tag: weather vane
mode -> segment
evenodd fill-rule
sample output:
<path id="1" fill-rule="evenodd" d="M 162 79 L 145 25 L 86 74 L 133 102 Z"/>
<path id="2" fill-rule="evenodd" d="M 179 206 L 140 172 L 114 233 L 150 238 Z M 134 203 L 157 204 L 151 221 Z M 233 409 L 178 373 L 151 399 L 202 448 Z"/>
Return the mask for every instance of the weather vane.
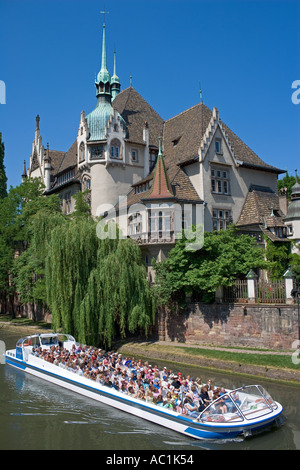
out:
<path id="1" fill-rule="evenodd" d="M 103 23 L 105 27 L 105 14 L 109 14 L 109 12 L 107 11 L 105 11 L 105 7 L 104 5 L 104 10 L 99 12 L 102 14 L 103 14 Z"/>

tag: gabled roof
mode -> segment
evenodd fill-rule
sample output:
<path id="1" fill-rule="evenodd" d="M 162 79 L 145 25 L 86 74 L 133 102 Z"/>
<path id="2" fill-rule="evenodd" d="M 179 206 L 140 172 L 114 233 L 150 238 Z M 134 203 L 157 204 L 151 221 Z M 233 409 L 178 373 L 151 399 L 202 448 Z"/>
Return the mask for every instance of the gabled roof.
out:
<path id="1" fill-rule="evenodd" d="M 167 164 L 183 164 L 190 163 L 197 160 L 201 142 L 205 135 L 214 113 L 202 102 L 166 121 L 164 128 L 164 151 L 165 159 Z M 284 171 L 277 168 L 266 163 L 258 157 L 256 153 L 252 150 L 225 124 L 220 120 L 220 125 L 227 136 L 231 148 L 234 152 L 236 160 L 243 166 L 279 173 L 284 173 Z"/>
<path id="2" fill-rule="evenodd" d="M 202 137 L 210 121 L 212 113 L 203 103 L 200 103 L 172 118 L 166 121 L 164 126 L 163 143 L 163 149 L 167 165 L 174 164 L 179 164 L 193 159 L 198 153 Z"/>
<path id="3" fill-rule="evenodd" d="M 112 105 L 121 115 L 125 121 L 128 132 L 128 140 L 135 143 L 144 144 L 143 135 L 143 130 L 146 122 L 148 123 L 149 131 L 149 145 L 157 148 L 158 137 L 162 135 L 163 129 L 163 120 L 157 113 L 142 97 L 133 87 L 129 87 L 118 94 L 113 101 Z"/>

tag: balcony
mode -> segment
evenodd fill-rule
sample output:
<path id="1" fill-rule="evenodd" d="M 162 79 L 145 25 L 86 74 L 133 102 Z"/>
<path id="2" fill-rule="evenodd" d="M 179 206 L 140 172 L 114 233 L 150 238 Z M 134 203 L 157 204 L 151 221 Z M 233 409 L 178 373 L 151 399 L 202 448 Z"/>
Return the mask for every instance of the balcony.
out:
<path id="1" fill-rule="evenodd" d="M 174 231 L 161 231 L 159 232 L 142 232 L 134 234 L 128 234 L 129 237 L 134 240 L 141 245 L 146 245 L 169 244 L 175 244 L 176 240 L 176 236 Z"/>

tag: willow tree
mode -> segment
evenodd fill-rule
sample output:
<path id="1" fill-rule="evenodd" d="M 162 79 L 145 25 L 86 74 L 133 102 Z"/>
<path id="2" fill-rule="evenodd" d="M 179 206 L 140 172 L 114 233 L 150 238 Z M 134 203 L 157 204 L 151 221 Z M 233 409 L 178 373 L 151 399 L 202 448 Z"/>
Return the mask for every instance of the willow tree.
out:
<path id="1" fill-rule="evenodd" d="M 98 252 L 97 266 L 93 271 L 90 276 L 87 290 L 80 306 L 81 331 L 84 335 L 81 340 L 95 342 L 96 338 L 110 348 L 112 340 L 116 336 L 125 337 L 127 332 L 133 333 L 137 331 L 143 332 L 147 335 L 150 325 L 154 324 L 155 314 L 155 302 L 147 280 L 145 266 L 142 261 L 140 250 L 137 244 L 131 240 L 120 240 L 116 244 L 111 240 L 102 240 Z"/>
<path id="2" fill-rule="evenodd" d="M 74 219 L 66 219 L 64 223 L 51 231 L 46 262 L 46 285 L 47 301 L 52 313 L 52 323 L 55 330 L 62 328 L 67 333 L 79 333 L 79 307 L 87 285 L 90 274 L 96 265 L 97 259 L 98 240 L 96 235 L 95 224 L 92 220 L 82 218 Z"/>
<path id="3" fill-rule="evenodd" d="M 73 334 L 80 342 L 92 344 L 104 344 L 109 347 L 113 339 L 116 335 L 126 336 L 126 332 L 134 332 L 138 330 L 147 333 L 149 327 L 154 321 L 155 306 L 146 276 L 146 272 L 138 245 L 131 240 L 105 238 L 101 240 L 97 237 L 95 222 L 91 219 L 77 218 L 66 220 L 65 224 L 52 231 L 50 240 L 46 265 L 46 282 L 48 303 L 52 312 L 52 323 L 55 330 L 62 328 L 65 332 Z"/>

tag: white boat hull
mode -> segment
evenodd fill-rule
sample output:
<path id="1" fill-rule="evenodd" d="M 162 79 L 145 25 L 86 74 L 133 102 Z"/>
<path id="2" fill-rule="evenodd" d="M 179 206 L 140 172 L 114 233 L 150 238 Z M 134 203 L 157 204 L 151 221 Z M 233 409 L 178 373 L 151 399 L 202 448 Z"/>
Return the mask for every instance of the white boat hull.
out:
<path id="1" fill-rule="evenodd" d="M 251 435 L 255 432 L 266 428 L 275 424 L 279 424 L 280 417 L 282 413 L 282 406 L 276 402 L 277 409 L 258 420 L 253 420 L 248 423 L 203 423 L 162 407 L 133 398 L 123 393 L 102 385 L 89 379 L 55 365 L 47 362 L 30 354 L 27 361 L 16 357 L 16 350 L 6 351 L 5 359 L 7 364 L 22 370 L 25 372 L 82 395 L 144 419 L 191 437 L 198 439 L 231 439 L 240 435 Z"/>

